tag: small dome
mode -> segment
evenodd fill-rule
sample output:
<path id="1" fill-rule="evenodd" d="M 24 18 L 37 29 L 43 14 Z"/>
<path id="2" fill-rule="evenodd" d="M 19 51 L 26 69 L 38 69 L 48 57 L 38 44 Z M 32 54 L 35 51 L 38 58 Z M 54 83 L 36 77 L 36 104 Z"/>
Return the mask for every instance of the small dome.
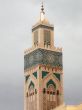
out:
<path id="1" fill-rule="evenodd" d="M 43 23 L 48 24 L 49 24 L 49 22 L 47 18 L 45 18 L 43 22 Z"/>
<path id="2" fill-rule="evenodd" d="M 46 17 L 43 21 L 39 20 L 38 23 L 45 24 L 50 24 L 47 18 Z"/>

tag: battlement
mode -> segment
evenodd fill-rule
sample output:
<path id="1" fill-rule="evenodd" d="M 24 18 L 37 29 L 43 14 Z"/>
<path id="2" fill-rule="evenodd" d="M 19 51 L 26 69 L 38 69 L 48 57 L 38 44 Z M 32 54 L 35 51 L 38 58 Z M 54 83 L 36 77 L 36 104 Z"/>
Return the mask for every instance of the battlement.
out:
<path id="1" fill-rule="evenodd" d="M 33 47 L 25 50 L 24 53 L 25 55 L 28 54 L 33 51 L 39 48 L 49 50 L 58 52 L 62 52 L 62 48 L 57 47 L 51 48 L 53 49 L 49 48 L 44 48 L 40 46 L 36 46 L 38 47 Z"/>

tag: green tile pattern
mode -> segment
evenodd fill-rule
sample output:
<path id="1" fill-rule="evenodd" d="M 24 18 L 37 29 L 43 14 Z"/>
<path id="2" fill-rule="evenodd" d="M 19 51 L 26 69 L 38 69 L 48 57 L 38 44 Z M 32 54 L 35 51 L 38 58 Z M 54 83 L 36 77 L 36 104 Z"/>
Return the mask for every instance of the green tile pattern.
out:
<path id="1" fill-rule="evenodd" d="M 46 71 L 42 71 L 42 80 L 46 75 L 47 77 L 48 72 Z"/>
<path id="2" fill-rule="evenodd" d="M 53 73 L 59 81 L 60 81 L 60 74 L 58 73 Z"/>
<path id="3" fill-rule="evenodd" d="M 30 53 L 25 55 L 24 58 L 24 68 L 25 70 L 31 67 L 33 67 L 40 64 L 47 66 L 45 65 L 51 65 L 51 67 L 58 67 L 56 66 L 61 67 L 61 70 L 63 68 L 62 61 L 62 52 L 58 52 L 44 49 L 39 49 L 41 48 L 37 49 L 34 51 Z"/>
<path id="4" fill-rule="evenodd" d="M 36 79 L 37 79 L 37 72 L 34 72 L 33 74 Z"/>

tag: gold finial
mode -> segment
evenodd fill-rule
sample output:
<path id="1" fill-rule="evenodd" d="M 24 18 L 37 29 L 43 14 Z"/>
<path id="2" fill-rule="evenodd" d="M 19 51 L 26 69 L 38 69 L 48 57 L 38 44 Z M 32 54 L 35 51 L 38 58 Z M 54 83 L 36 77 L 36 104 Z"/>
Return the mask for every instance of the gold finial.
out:
<path id="1" fill-rule="evenodd" d="M 44 5 L 42 0 L 41 11 L 41 12 L 45 14 L 44 9 Z"/>
<path id="2" fill-rule="evenodd" d="M 44 11 L 44 4 L 42 0 L 41 11 L 40 16 L 40 20 L 43 21 L 44 19 L 45 12 Z"/>

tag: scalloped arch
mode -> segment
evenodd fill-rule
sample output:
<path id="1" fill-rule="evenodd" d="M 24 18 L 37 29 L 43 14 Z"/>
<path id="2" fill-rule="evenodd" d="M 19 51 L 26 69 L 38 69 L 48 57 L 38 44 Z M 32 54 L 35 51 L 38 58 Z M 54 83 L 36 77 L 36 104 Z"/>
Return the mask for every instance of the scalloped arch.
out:
<path id="1" fill-rule="evenodd" d="M 34 83 L 31 81 L 28 88 L 32 87 L 31 86 L 35 87 Z"/>
<path id="2" fill-rule="evenodd" d="M 52 84 L 54 87 L 55 89 L 56 87 L 56 86 L 55 82 L 51 79 L 47 82 L 46 86 L 48 89 L 48 86 Z"/>

